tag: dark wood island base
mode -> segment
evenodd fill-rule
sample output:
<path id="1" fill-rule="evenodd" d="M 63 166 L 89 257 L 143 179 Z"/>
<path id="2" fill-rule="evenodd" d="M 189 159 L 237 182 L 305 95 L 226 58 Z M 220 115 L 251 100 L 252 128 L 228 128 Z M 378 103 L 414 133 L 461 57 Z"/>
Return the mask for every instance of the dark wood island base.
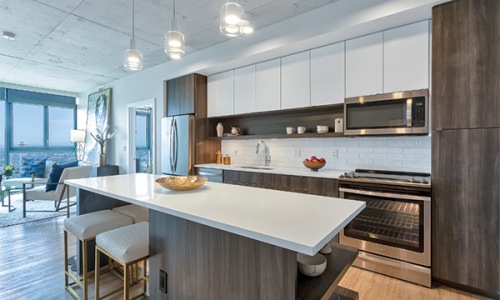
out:
<path id="1" fill-rule="evenodd" d="M 337 288 L 338 283 L 356 257 L 358 250 L 342 246 L 334 247 L 332 253 L 327 255 L 328 263 L 326 273 L 314 278 L 308 277 L 297 272 L 296 252 L 214 228 L 156 211 L 150 209 L 150 280 L 149 293 L 151 299 L 239 299 L 243 300 L 266 299 L 337 299 L 334 290 L 343 296 L 339 299 L 357 299 L 357 293 L 341 288 Z M 167 272 L 167 293 L 162 292 L 160 288 L 160 270 Z"/>

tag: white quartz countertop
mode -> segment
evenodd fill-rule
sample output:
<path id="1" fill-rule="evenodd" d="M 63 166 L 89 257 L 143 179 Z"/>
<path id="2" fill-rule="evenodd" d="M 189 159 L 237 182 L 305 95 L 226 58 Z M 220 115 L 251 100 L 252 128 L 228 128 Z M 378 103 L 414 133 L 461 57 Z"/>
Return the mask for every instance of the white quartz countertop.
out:
<path id="1" fill-rule="evenodd" d="M 278 167 L 272 166 L 268 167 L 262 166 L 246 166 L 234 165 L 212 164 L 199 164 L 194 167 L 201 168 L 206 168 L 237 171 L 251 172 L 266 173 L 286 175 L 302 176 L 311 177 L 329 178 L 336 179 L 347 171 L 335 170 L 321 169 L 317 171 L 313 171 L 305 167 L 298 168 L 290 167 Z"/>
<path id="2" fill-rule="evenodd" d="M 162 188 L 154 180 L 162 176 L 147 174 L 129 174 L 113 176 L 66 180 L 66 184 L 175 216 L 222 230 L 291 250 L 310 255 L 314 254 L 350 222 L 365 206 L 365 202 L 328 197 L 310 195 L 265 189 L 210 182 L 197 189 L 189 191 L 174 191 Z"/>

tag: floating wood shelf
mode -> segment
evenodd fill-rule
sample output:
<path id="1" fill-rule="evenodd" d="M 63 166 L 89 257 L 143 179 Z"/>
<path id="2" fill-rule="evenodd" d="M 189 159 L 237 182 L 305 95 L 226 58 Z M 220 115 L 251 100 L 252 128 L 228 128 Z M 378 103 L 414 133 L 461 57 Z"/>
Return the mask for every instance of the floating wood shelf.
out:
<path id="1" fill-rule="evenodd" d="M 328 105 L 311 107 L 294 109 L 280 110 L 268 112 L 262 112 L 209 118 L 209 126 L 208 135 L 210 139 L 220 139 L 224 140 L 231 139 L 258 139 L 281 138 L 307 138 L 330 137 L 343 137 L 343 133 L 334 133 L 335 122 L 335 118 L 343 117 L 343 104 L 336 104 L 334 105 Z M 218 138 L 216 136 L 216 127 L 219 122 L 223 124 L 225 133 L 230 132 L 231 127 L 239 127 L 241 136 L 233 136 Z M 296 133 L 290 135 L 286 134 L 286 127 L 292 127 L 296 128 L 302 126 L 306 127 L 306 133 L 300 135 Z M 317 125 L 328 126 L 330 132 L 322 134 L 315 133 Z"/>
<path id="2" fill-rule="evenodd" d="M 215 137 L 209 137 L 208 139 L 232 140 L 262 139 L 285 138 L 325 138 L 340 137 L 344 137 L 344 133 L 338 133 L 330 132 L 321 134 L 317 133 L 313 133 L 295 134 L 297 133 L 291 134 L 266 134 L 244 135 L 233 136 Z"/>
<path id="3" fill-rule="evenodd" d="M 356 292 L 340 287 L 338 287 L 338 284 L 358 255 L 358 250 L 354 248 L 343 246 L 344 245 L 335 244 L 332 248 L 332 253 L 325 255 L 327 259 L 327 266 L 325 272 L 321 275 L 317 277 L 309 277 L 298 272 L 297 277 L 297 290 L 296 299 L 305 300 L 309 300 L 323 299 L 323 297 L 330 297 L 326 299 L 336 299 L 336 297 L 331 297 L 333 293 L 341 294 L 341 299 L 357 299 L 358 296 Z"/>

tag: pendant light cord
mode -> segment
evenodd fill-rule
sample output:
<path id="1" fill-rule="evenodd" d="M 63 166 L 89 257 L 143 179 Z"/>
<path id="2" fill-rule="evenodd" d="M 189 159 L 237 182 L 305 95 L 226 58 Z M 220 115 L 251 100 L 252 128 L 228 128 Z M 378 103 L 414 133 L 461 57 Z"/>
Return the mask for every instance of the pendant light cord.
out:
<path id="1" fill-rule="evenodd" d="M 132 16 L 133 26 L 132 30 L 133 28 L 133 35 L 132 37 L 134 40 L 135 36 L 135 0 L 132 0 L 133 4 L 133 9 Z"/>
<path id="2" fill-rule="evenodd" d="M 175 13 L 175 9 L 176 11 L 175 6 L 175 0 L 173 0 L 173 18 L 175 19 L 176 18 Z"/>

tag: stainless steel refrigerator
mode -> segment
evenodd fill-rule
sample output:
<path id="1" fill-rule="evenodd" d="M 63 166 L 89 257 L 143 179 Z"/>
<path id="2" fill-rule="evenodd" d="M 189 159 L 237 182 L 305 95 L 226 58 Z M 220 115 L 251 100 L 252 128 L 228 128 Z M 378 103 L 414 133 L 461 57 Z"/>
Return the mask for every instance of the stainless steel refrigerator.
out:
<path id="1" fill-rule="evenodd" d="M 178 175 L 185 175 L 194 174 L 195 148 L 195 115 L 182 115 L 178 116 L 161 118 L 161 174 Z"/>

